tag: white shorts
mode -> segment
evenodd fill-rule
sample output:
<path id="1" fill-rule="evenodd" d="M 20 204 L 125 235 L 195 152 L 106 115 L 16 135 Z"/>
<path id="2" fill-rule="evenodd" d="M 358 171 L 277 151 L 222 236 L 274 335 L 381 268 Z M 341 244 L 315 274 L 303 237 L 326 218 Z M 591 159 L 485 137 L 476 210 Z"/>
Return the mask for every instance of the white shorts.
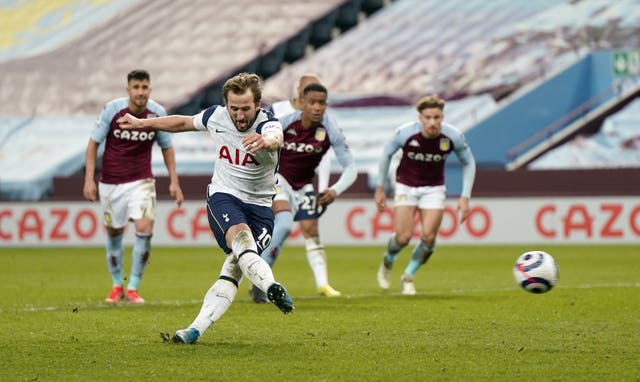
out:
<path id="1" fill-rule="evenodd" d="M 294 190 L 285 178 L 279 174 L 276 173 L 278 182 L 278 189 L 273 201 L 285 201 L 289 203 L 292 213 L 294 216 L 297 214 L 301 204 L 305 201 L 305 194 L 309 191 L 313 191 L 314 189 L 312 184 L 308 184 L 298 190 Z"/>
<path id="2" fill-rule="evenodd" d="M 418 206 L 419 209 L 444 209 L 444 203 L 446 192 L 446 186 L 433 186 L 411 187 L 403 184 L 397 183 L 395 189 L 394 206 Z"/>
<path id="3" fill-rule="evenodd" d="M 143 218 L 155 220 L 156 196 L 155 179 L 149 178 L 121 184 L 106 184 L 99 181 L 99 195 L 104 214 L 104 224 L 109 227 L 117 229 L 124 227 L 127 222 Z"/>

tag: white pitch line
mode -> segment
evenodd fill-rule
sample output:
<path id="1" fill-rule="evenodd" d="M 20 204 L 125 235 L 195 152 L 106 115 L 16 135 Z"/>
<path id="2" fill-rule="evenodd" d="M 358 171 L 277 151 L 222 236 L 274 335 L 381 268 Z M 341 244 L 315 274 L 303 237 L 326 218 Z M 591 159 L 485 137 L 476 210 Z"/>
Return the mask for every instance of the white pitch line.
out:
<path id="1" fill-rule="evenodd" d="M 69 303 L 62 306 L 45 306 L 43 307 L 31 306 L 13 309 L 0 309 L 0 313 L 17 312 L 43 312 L 52 311 L 98 309 L 132 307 L 136 306 L 126 303 L 116 304 L 96 303 L 98 304 L 74 303 Z M 432 290 L 416 293 L 423 296 L 444 294 L 451 293 L 457 294 L 476 293 L 504 292 L 516 289 L 514 286 L 509 288 L 477 289 Z M 616 283 L 612 284 L 587 284 L 567 286 L 562 284 L 553 288 L 559 289 L 594 289 L 617 288 L 640 288 L 640 283 Z M 203 300 L 176 301 L 149 301 L 145 302 L 144 306 L 175 306 L 201 304 Z M 346 299 L 354 298 L 373 297 L 396 296 L 401 296 L 401 292 L 390 292 L 350 294 L 341 296 Z M 315 296 L 296 296 L 295 300 L 307 300 L 322 299 L 326 297 L 314 295 Z M 240 298 L 235 301 L 250 301 L 250 298 Z"/>

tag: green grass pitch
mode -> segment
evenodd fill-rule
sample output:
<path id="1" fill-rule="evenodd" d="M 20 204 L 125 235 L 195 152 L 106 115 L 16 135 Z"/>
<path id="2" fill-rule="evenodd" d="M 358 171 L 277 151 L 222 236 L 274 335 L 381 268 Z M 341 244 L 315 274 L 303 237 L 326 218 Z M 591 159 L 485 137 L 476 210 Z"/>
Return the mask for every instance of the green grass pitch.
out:
<path id="1" fill-rule="evenodd" d="M 242 283 L 234 305 L 193 346 L 163 343 L 159 334 L 186 327 L 198 313 L 203 295 L 217 277 L 224 256 L 218 248 L 154 248 L 139 292 L 148 302 L 143 306 L 107 306 L 102 302 L 110 287 L 103 248 L 3 249 L 0 253 L 0 381 L 134 381 L 138 380 L 215 381 L 396 381 L 439 380 L 462 381 L 636 381 L 640 380 L 640 248 L 636 246 L 441 246 L 416 278 L 417 296 L 401 296 L 398 292 L 400 275 L 410 256 L 409 247 L 402 252 L 394 270 L 394 288 L 385 294 L 378 289 L 375 277 L 383 247 L 327 247 L 331 284 L 345 295 L 336 299 L 318 298 L 302 247 L 286 247 L 274 269 L 276 278 L 285 285 L 295 300 L 296 313 L 285 316 L 274 306 L 250 302 L 247 281 Z M 512 277 L 512 264 L 522 252 L 532 249 L 546 250 L 554 256 L 560 267 L 560 284 L 547 294 L 535 295 L 519 289 Z M 128 272 L 131 252 L 128 248 L 125 257 Z"/>

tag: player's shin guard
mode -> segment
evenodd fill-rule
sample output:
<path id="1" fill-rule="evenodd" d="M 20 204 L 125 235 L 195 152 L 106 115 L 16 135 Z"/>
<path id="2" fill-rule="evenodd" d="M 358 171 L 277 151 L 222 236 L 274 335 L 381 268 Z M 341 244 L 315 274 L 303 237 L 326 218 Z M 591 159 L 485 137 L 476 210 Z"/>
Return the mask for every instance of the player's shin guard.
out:
<path id="1" fill-rule="evenodd" d="M 257 253 L 257 246 L 250 231 L 242 231 L 237 234 L 232 243 L 232 249 L 243 275 L 248 278 L 251 283 L 265 292 L 266 292 L 269 286 L 275 282 L 273 274 L 270 267 Z"/>
<path id="2" fill-rule="evenodd" d="M 434 250 L 435 246 L 435 242 L 428 244 L 421 241 L 415 248 L 412 254 L 412 258 L 406 268 L 404 273 L 413 276 L 422 265 L 425 264 L 432 254 Z"/>
<path id="3" fill-rule="evenodd" d="M 388 241 L 387 246 L 387 250 L 385 254 L 385 259 L 389 264 L 393 264 L 395 261 L 398 254 L 404 247 L 399 245 L 396 240 L 396 235 L 397 234 L 393 233 Z"/>
<path id="4" fill-rule="evenodd" d="M 123 234 L 111 237 L 108 237 L 106 243 L 106 258 L 107 266 L 112 278 L 113 285 L 123 285 Z"/>
<path id="5" fill-rule="evenodd" d="M 152 234 L 150 233 L 142 233 L 136 232 L 135 236 L 136 236 L 132 252 L 132 257 L 131 272 L 128 287 L 129 290 L 137 290 L 150 256 L 150 245 Z"/>
<path id="6" fill-rule="evenodd" d="M 216 321 L 226 312 L 232 303 L 236 295 L 238 287 L 237 281 L 229 277 L 221 276 L 221 278 L 215 282 L 205 295 L 202 307 L 198 315 L 190 326 L 197 329 L 201 335 Z"/>
<path id="7" fill-rule="evenodd" d="M 326 256 L 323 245 L 319 242 L 319 237 L 312 237 L 305 240 L 306 253 L 307 259 L 315 278 L 316 284 L 316 288 L 320 288 L 320 287 L 328 284 L 328 276 Z"/>
<path id="8" fill-rule="evenodd" d="M 283 246 L 285 241 L 290 234 L 293 223 L 293 214 L 289 211 L 281 211 L 275 214 L 272 238 L 270 245 L 262 252 L 261 256 L 272 268 L 275 263 Z"/>

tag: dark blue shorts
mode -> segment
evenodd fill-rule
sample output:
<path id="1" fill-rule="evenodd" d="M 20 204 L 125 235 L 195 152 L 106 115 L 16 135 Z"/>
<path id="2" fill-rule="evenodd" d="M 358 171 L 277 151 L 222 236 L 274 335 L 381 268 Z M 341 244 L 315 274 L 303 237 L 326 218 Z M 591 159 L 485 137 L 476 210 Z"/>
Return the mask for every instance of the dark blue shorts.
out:
<path id="1" fill-rule="evenodd" d="M 274 215 L 270 207 L 260 206 L 243 202 L 239 199 L 232 195 L 224 193 L 214 193 L 207 199 L 208 218 L 210 227 L 215 237 L 218 244 L 227 254 L 232 252 L 232 249 L 227 246 L 225 236 L 226 232 L 231 226 L 242 223 L 246 223 L 250 228 L 258 247 L 258 252 L 261 253 L 270 243 L 274 225 Z"/>

